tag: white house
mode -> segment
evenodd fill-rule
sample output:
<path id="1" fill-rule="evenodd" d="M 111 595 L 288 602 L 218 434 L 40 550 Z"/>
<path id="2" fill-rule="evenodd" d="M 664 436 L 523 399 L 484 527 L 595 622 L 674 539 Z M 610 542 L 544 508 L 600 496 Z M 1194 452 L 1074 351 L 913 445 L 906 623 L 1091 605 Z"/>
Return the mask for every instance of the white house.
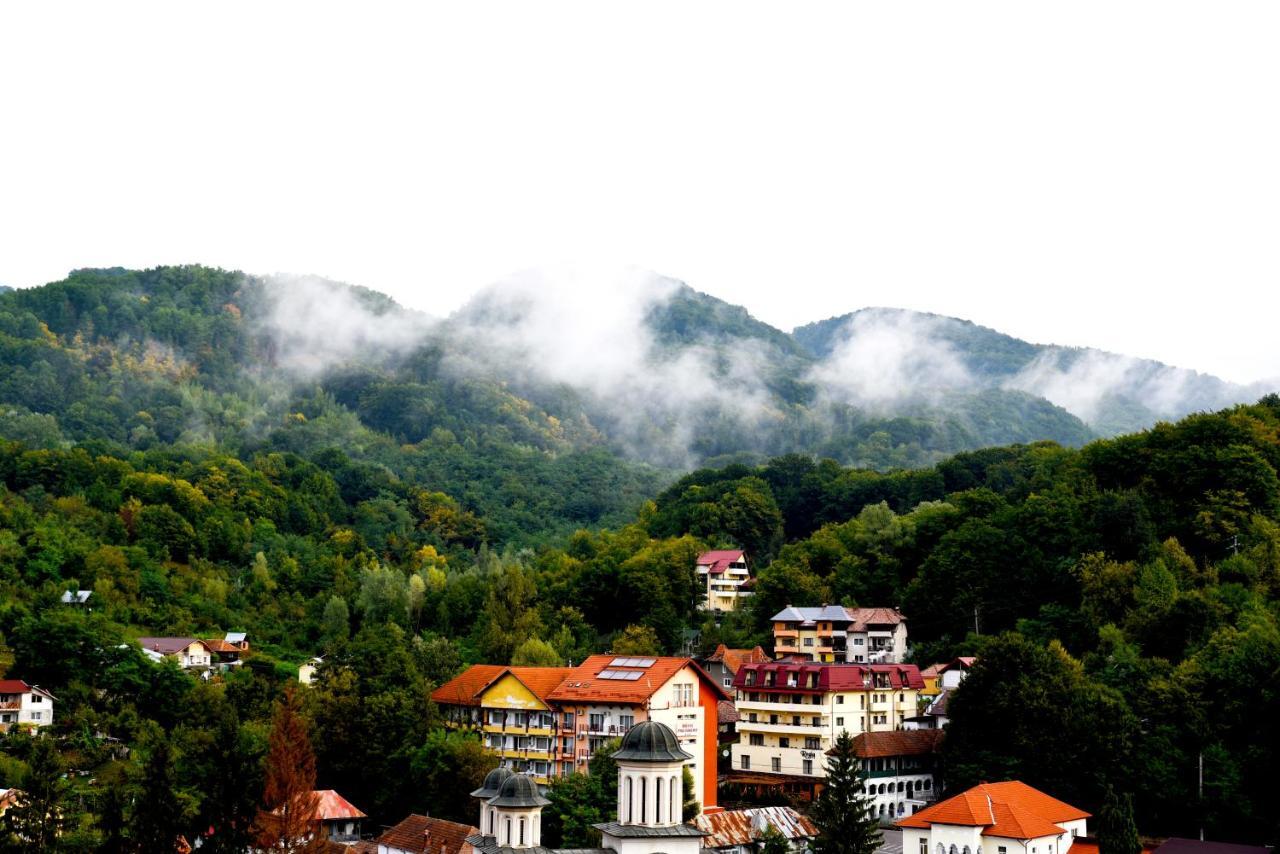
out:
<path id="1" fill-rule="evenodd" d="M 896 822 L 902 829 L 903 854 L 1068 854 L 1076 837 L 1086 837 L 1089 814 L 1018 781 L 983 783 Z"/>
<path id="2" fill-rule="evenodd" d="M 37 728 L 49 725 L 53 722 L 53 706 L 55 699 L 50 693 L 36 686 L 29 685 L 24 680 L 0 680 L 0 732 L 8 732 L 14 725 L 29 725 Z"/>
<path id="3" fill-rule="evenodd" d="M 882 823 L 890 824 L 900 817 L 918 812 L 936 799 L 940 787 L 936 776 L 937 754 L 944 733 L 936 728 L 863 733 L 854 738 L 854 751 L 867 778 L 866 793 L 872 797 L 875 814 Z"/>
<path id="4" fill-rule="evenodd" d="M 212 665 L 214 654 L 207 643 L 200 639 L 185 637 L 139 637 L 138 642 L 144 654 L 157 661 L 167 658 L 175 659 L 181 668 L 208 668 Z"/>

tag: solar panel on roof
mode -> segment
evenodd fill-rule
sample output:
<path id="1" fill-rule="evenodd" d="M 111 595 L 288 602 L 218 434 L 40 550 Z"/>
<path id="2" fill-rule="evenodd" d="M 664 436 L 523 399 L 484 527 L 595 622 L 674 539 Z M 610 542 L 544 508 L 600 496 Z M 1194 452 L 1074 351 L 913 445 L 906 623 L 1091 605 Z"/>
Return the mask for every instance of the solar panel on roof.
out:
<path id="1" fill-rule="evenodd" d="M 639 667 L 646 668 L 651 666 L 656 662 L 656 658 L 624 657 L 614 658 L 610 663 L 610 667 Z"/>
<path id="2" fill-rule="evenodd" d="M 644 673 L 638 670 L 622 670 L 606 669 L 598 674 L 598 678 L 605 679 L 623 681 L 637 681 Z"/>

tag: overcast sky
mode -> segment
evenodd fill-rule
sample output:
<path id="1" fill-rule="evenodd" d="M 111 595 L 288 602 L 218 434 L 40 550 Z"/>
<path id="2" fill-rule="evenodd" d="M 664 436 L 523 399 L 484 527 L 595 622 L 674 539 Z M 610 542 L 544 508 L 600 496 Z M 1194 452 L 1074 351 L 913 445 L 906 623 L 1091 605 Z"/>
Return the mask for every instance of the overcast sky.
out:
<path id="1" fill-rule="evenodd" d="M 1037 342 L 1099 346 L 1245 381 L 1280 376 L 1280 3 L 1018 3 L 470 3 L 161 3 L 7 4 L 0 14 L 0 283 L 24 287 L 60 278 L 74 267 L 197 262 L 251 271 L 315 273 L 383 290 L 409 306 L 446 314 L 477 289 L 514 271 L 566 263 L 645 268 L 682 279 L 784 328 L 870 305 L 900 306 L 964 317 Z"/>

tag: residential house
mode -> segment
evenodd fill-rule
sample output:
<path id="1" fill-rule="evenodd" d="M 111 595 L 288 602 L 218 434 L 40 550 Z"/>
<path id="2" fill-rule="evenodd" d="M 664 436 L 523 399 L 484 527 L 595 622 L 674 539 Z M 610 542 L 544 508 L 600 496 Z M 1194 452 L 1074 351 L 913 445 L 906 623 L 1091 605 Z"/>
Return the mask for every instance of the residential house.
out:
<path id="1" fill-rule="evenodd" d="M 786 806 L 767 807 L 737 810 L 727 810 L 699 816 L 691 823 L 706 834 L 701 841 L 702 852 L 722 854 L 757 854 L 762 834 L 770 827 L 779 832 L 787 842 L 791 851 L 804 853 L 817 833 L 817 828 L 809 818 Z"/>
<path id="2" fill-rule="evenodd" d="M 943 729 L 949 721 L 948 707 L 951 695 L 968 674 L 977 659 L 972 657 L 960 657 L 945 665 L 937 666 L 936 677 L 937 693 L 929 699 L 928 703 L 921 713 L 908 719 L 907 729 Z"/>
<path id="3" fill-rule="evenodd" d="M 935 800 L 941 787 L 936 775 L 938 751 L 943 735 L 942 730 L 904 730 L 864 733 L 854 737 L 854 751 L 867 778 L 866 793 L 872 797 L 875 814 L 882 822 L 889 823 L 902 816 L 915 813 Z"/>
<path id="4" fill-rule="evenodd" d="M 826 664 L 787 660 L 741 666 L 735 678 L 738 742 L 732 748 L 732 768 L 737 771 L 820 778 L 825 776 L 825 755 L 841 733 L 883 732 L 903 728 L 905 719 L 916 711 L 918 694 L 924 684 L 915 665 Z"/>
<path id="5" fill-rule="evenodd" d="M 431 695 L 452 724 L 479 728 L 485 746 L 499 757 L 500 765 L 514 771 L 532 775 L 539 784 L 545 785 L 557 771 L 557 712 L 547 697 L 572 671 L 566 667 L 522 667 L 490 665 L 473 665 L 461 674 L 438 688 Z"/>
<path id="6" fill-rule="evenodd" d="M 902 829 L 902 851 L 907 854 L 1068 854 L 1076 837 L 1086 837 L 1088 813 L 1054 798 L 1019 781 L 997 783 L 984 783 L 921 810 L 898 821 L 895 825 Z"/>
<path id="7" fill-rule="evenodd" d="M 729 648 L 721 643 L 710 656 L 698 659 L 699 663 L 707 673 L 727 690 L 732 688 L 733 678 L 742 664 L 751 662 L 756 663 L 770 661 L 769 657 L 762 647 L 757 646 L 750 650 Z"/>
<path id="8" fill-rule="evenodd" d="M 206 642 L 200 639 L 185 637 L 139 637 L 138 642 L 144 654 L 157 661 L 167 658 L 175 660 L 183 668 L 207 668 L 213 665 L 214 654 Z"/>
<path id="9" fill-rule="evenodd" d="M 702 610 L 718 613 L 735 611 L 743 600 L 751 595 L 752 581 L 744 552 L 740 550 L 713 550 L 699 555 L 696 562 L 696 571 L 699 582 L 703 587 L 700 605 Z"/>
<path id="10" fill-rule="evenodd" d="M 683 763 L 691 771 L 699 801 L 705 810 L 717 806 L 718 702 L 732 696 L 690 658 L 594 655 L 573 669 L 547 698 L 557 707 L 561 773 L 585 770 L 591 754 L 608 739 L 626 734 L 632 727 L 646 721 L 659 721 L 675 731 L 681 749 L 693 757 Z"/>
<path id="11" fill-rule="evenodd" d="M 935 663 L 922 670 L 921 674 L 925 684 L 925 687 L 921 693 L 925 697 L 932 697 L 937 696 L 941 689 L 940 684 L 940 674 L 942 669 L 946 667 L 946 663 Z"/>
<path id="12" fill-rule="evenodd" d="M 55 699 L 50 693 L 36 686 L 30 685 L 22 680 L 0 680 L 0 732 L 8 732 L 12 727 L 26 725 L 36 728 L 47 726 L 53 722 L 53 707 Z"/>
<path id="13" fill-rule="evenodd" d="M 88 590 L 68 590 L 63 593 L 60 601 L 64 604 L 72 604 L 82 606 L 87 606 L 89 600 L 92 595 L 92 591 Z"/>
<path id="14" fill-rule="evenodd" d="M 318 826 L 319 836 L 332 842 L 345 843 L 360 841 L 362 820 L 368 816 L 334 790 L 315 790 L 316 804 L 313 820 Z"/>
<path id="15" fill-rule="evenodd" d="M 637 723 L 623 738 L 619 749 L 612 754 L 617 766 L 617 808 L 614 820 L 593 825 L 601 834 L 601 847 L 572 854 L 656 854 L 700 854 L 704 831 L 681 820 L 681 767 L 699 758 L 682 749 L 676 732 L 664 723 L 650 720 Z M 533 854 L 571 854 L 567 849 L 548 849 L 541 846 L 541 812 L 548 802 L 530 777 L 510 774 L 502 768 L 492 770 L 481 787 L 471 794 L 480 801 L 480 832 L 467 838 L 478 854 L 508 854 L 527 850 Z"/>
<path id="16" fill-rule="evenodd" d="M 323 663 L 322 657 L 314 657 L 313 658 L 299 666 L 298 677 L 299 683 L 306 685 L 312 684 L 319 666 Z"/>
<path id="17" fill-rule="evenodd" d="M 907 654 L 907 633 L 906 618 L 894 608 L 846 608 L 842 606 L 825 604 L 817 607 L 801 607 L 789 606 L 773 616 L 774 651 L 778 657 L 794 657 L 819 662 L 842 663 L 901 663 Z"/>
<path id="18" fill-rule="evenodd" d="M 479 828 L 441 819 L 415 814 L 411 814 L 399 823 L 388 829 L 375 840 L 371 850 L 377 854 L 474 854 L 475 848 L 467 841 L 468 837 L 479 832 Z"/>

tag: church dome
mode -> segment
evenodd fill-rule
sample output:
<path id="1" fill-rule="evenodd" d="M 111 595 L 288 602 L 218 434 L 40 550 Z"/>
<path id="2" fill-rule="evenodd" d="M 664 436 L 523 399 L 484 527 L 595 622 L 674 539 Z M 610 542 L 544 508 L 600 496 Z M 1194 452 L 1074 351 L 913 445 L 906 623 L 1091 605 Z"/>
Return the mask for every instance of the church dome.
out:
<path id="1" fill-rule="evenodd" d="M 644 762 L 681 762 L 694 757 L 682 750 L 675 734 L 667 725 L 654 721 L 644 721 L 631 728 L 623 738 L 620 749 L 612 755 L 614 759 Z"/>
<path id="2" fill-rule="evenodd" d="M 497 808 L 524 808 L 545 806 L 550 803 L 546 798 L 542 797 L 536 784 L 531 777 L 521 774 L 512 774 L 503 782 L 496 798 L 490 801 L 489 806 Z"/>
<path id="3" fill-rule="evenodd" d="M 507 767 L 497 766 L 487 774 L 480 788 L 471 792 L 471 796 L 479 798 L 489 799 L 498 795 L 503 783 L 513 775 Z"/>

